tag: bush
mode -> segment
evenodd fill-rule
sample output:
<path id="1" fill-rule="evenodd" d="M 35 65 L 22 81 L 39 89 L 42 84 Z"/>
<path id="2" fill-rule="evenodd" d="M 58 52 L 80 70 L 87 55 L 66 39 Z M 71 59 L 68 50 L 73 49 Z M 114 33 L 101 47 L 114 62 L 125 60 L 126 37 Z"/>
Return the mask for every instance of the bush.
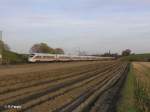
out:
<path id="1" fill-rule="evenodd" d="M 3 64 L 12 64 L 25 63 L 27 62 L 27 56 L 20 54 L 14 53 L 16 52 L 8 51 L 3 51 Z"/>

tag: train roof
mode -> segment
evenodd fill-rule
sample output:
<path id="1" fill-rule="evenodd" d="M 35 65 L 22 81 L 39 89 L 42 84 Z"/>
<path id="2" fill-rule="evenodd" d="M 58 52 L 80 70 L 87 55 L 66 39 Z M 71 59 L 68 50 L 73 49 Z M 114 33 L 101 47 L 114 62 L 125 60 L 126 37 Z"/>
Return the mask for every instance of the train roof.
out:
<path id="1" fill-rule="evenodd" d="M 35 55 L 45 56 L 46 54 L 46 56 L 51 55 L 57 55 L 55 54 L 43 53 L 31 53 Z"/>

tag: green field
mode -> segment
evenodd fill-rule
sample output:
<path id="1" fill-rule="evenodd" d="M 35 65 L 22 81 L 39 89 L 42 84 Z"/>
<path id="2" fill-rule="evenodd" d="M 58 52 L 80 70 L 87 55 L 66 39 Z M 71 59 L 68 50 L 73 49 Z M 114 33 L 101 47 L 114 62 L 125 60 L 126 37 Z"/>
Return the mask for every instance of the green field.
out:
<path id="1" fill-rule="evenodd" d="M 147 53 L 143 54 L 133 54 L 129 56 L 122 57 L 121 60 L 126 61 L 150 61 L 150 53 Z"/>

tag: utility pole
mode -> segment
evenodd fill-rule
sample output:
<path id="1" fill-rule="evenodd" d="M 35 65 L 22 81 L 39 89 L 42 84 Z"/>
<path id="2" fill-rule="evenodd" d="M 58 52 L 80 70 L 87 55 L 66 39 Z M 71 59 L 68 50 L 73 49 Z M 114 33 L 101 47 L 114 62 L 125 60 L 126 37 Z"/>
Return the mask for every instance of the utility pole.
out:
<path id="1" fill-rule="evenodd" d="M 3 49 L 2 36 L 2 31 L 0 31 L 0 64 L 2 64 L 2 53 Z"/>
<path id="2" fill-rule="evenodd" d="M 109 54 L 110 56 L 111 52 L 109 49 Z"/>

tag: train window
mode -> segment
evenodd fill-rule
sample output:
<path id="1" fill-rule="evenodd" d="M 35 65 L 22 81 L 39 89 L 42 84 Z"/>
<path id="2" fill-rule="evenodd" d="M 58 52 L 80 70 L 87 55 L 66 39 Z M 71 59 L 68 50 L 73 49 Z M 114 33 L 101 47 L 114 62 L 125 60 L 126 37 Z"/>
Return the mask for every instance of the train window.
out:
<path id="1" fill-rule="evenodd" d="M 65 57 L 61 57 L 59 58 L 66 59 L 70 58 L 71 57 L 67 57 L 63 56 Z"/>
<path id="2" fill-rule="evenodd" d="M 55 58 L 55 56 L 43 56 L 43 58 L 47 59 L 50 58 L 48 59 Z"/>
<path id="3" fill-rule="evenodd" d="M 37 56 L 34 58 L 43 58 L 41 56 Z"/>
<path id="4" fill-rule="evenodd" d="M 43 58 L 47 59 L 49 57 L 47 56 L 43 56 Z"/>
<path id="5" fill-rule="evenodd" d="M 56 58 L 53 56 L 48 56 L 48 58 Z"/>

